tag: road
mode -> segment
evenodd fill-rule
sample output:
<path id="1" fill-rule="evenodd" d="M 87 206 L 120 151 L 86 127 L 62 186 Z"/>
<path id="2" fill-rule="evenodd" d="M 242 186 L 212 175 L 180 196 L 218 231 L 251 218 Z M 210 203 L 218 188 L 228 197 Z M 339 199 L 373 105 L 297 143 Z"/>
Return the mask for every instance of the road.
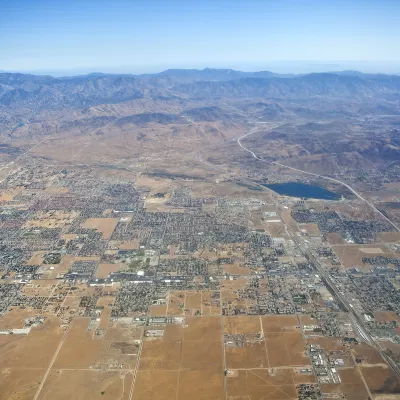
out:
<path id="1" fill-rule="evenodd" d="M 312 254 L 310 250 L 303 245 L 298 237 L 293 232 L 292 238 L 300 248 L 302 251 L 315 266 L 320 276 L 323 280 L 325 284 L 336 297 L 343 307 L 343 308 L 347 310 L 359 336 L 366 342 L 377 350 L 381 356 L 393 370 L 400 379 L 400 368 L 387 354 L 383 352 L 379 344 L 369 332 L 369 328 L 365 324 L 363 317 L 358 314 L 350 305 L 349 301 L 347 299 L 336 287 L 332 279 L 316 257 Z"/>
<path id="2" fill-rule="evenodd" d="M 400 368 L 393 360 L 384 353 L 378 343 L 369 332 L 369 328 L 365 324 L 364 320 L 350 305 L 347 299 L 336 287 L 332 279 L 316 257 L 312 253 L 302 242 L 293 230 L 289 227 L 291 236 L 302 251 L 315 266 L 319 274 L 322 278 L 326 285 L 336 297 L 343 307 L 348 311 L 354 325 L 359 336 L 377 350 L 381 356 L 393 370 L 400 379 Z M 238 145 L 244 150 L 250 153 L 257 160 L 280 166 L 299 172 L 336 182 L 346 187 L 361 200 L 367 204 L 376 212 L 392 225 L 399 233 L 400 231 L 399 227 L 395 224 L 375 207 L 374 205 L 364 198 L 349 185 L 336 179 L 316 174 L 301 170 L 276 162 L 264 160 L 242 144 L 241 140 L 257 132 L 259 128 L 253 128 L 251 131 L 237 139 Z"/>
<path id="3" fill-rule="evenodd" d="M 41 381 L 40 385 L 37 390 L 33 399 L 33 400 L 37 400 L 41 392 L 49 374 L 58 355 L 64 343 L 72 324 L 69 324 L 66 330 L 65 331 L 61 341 L 58 347 L 57 348 L 55 353 L 45 374 L 42 380 Z"/>
<path id="4" fill-rule="evenodd" d="M 317 177 L 321 179 L 325 179 L 339 184 L 345 187 L 349 190 L 362 201 L 372 208 L 373 210 L 389 223 L 390 223 L 395 230 L 400 233 L 400 228 L 386 216 L 370 202 L 359 194 L 358 192 L 349 185 L 339 180 L 329 177 L 309 172 L 291 167 L 278 162 L 271 161 L 265 160 L 258 156 L 252 151 L 241 144 L 241 140 L 257 132 L 260 129 L 256 127 L 251 130 L 246 134 L 237 139 L 238 145 L 244 150 L 248 152 L 257 160 L 280 166 L 288 169 L 309 175 Z"/>

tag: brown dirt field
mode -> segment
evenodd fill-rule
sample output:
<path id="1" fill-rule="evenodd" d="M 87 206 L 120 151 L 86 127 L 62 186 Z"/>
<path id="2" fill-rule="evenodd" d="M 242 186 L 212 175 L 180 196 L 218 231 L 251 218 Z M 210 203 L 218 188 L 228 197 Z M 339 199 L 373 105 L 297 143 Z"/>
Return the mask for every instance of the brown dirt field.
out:
<path id="1" fill-rule="evenodd" d="M 300 229 L 300 230 L 304 230 L 311 236 L 320 236 L 321 234 L 321 233 L 317 224 L 313 223 L 308 223 L 310 224 L 303 224 L 299 225 Z"/>
<path id="2" fill-rule="evenodd" d="M 127 265 L 124 263 L 118 263 L 114 264 L 99 264 L 95 272 L 95 277 L 98 278 L 104 278 L 108 277 L 110 273 L 115 272 L 117 272 L 121 270 L 127 269 Z"/>
<path id="3" fill-rule="evenodd" d="M 23 328 L 25 323 L 24 324 L 24 319 L 35 315 L 35 312 L 33 308 L 29 307 L 22 309 L 15 307 L 9 309 L 0 319 L 0 330 L 7 329 L 14 329 Z"/>
<path id="4" fill-rule="evenodd" d="M 339 233 L 335 233 L 331 232 L 333 233 L 329 233 L 326 235 L 328 243 L 331 245 L 341 245 L 346 243 Z"/>
<path id="5" fill-rule="evenodd" d="M 184 310 L 185 296 L 186 296 L 185 291 L 173 291 L 168 294 L 167 299 L 168 306 L 167 311 L 167 315 L 170 316 L 181 316 L 184 314 Z"/>
<path id="6" fill-rule="evenodd" d="M 62 332 L 59 326 L 61 321 L 57 318 L 48 318 L 43 325 L 31 329 L 29 335 L 0 335 L 0 357 L 2 367 L 19 368 L 47 368 L 61 340 Z"/>
<path id="7" fill-rule="evenodd" d="M 72 325 L 62 347 L 54 364 L 54 368 L 60 369 L 69 368 L 83 368 L 98 367 L 102 365 L 107 365 L 111 362 L 115 362 L 126 367 L 133 367 L 136 362 L 136 356 L 120 354 L 110 349 L 110 343 L 114 341 L 134 341 L 135 329 L 127 329 L 109 328 L 103 340 L 93 338 L 93 331 L 87 331 L 90 319 L 88 318 L 77 318 L 72 321 Z"/>
<path id="8" fill-rule="evenodd" d="M 185 328 L 181 325 L 169 324 L 165 327 L 164 331 L 164 335 L 163 337 L 165 341 L 170 340 L 183 341 L 184 330 Z"/>
<path id="9" fill-rule="evenodd" d="M 29 265 L 41 265 L 43 262 L 44 256 L 46 253 L 46 251 L 36 251 L 36 253 L 35 251 L 29 260 L 28 260 L 26 264 Z"/>
<path id="10" fill-rule="evenodd" d="M 388 189 L 395 190 L 399 191 L 400 189 L 400 182 L 394 182 L 390 183 L 384 183 L 384 187 Z"/>
<path id="11" fill-rule="evenodd" d="M 48 212 L 40 211 L 35 214 L 35 218 L 27 221 L 24 225 L 25 228 L 45 227 L 50 228 L 62 228 L 71 224 L 73 220 L 78 216 L 78 212 L 74 211 L 70 212 L 65 212 L 61 210 L 46 211 Z"/>
<path id="12" fill-rule="evenodd" d="M 183 343 L 183 348 L 181 368 L 196 369 L 212 369 L 220 372 L 223 368 L 222 363 L 222 346 L 221 341 L 209 341 L 185 340 Z"/>
<path id="13" fill-rule="evenodd" d="M 123 373 L 118 371 L 62 370 L 57 371 L 53 370 L 49 375 L 44 385 L 39 398 L 41 400 L 49 399 L 66 400 L 74 399 L 79 400 L 86 400 L 105 399 L 114 400 L 119 398 L 123 399 L 128 397 L 130 386 L 124 387 Z"/>
<path id="14" fill-rule="evenodd" d="M 270 315 L 261 318 L 264 333 L 284 332 L 289 331 L 295 331 L 297 326 L 299 326 L 299 322 L 297 316 L 291 315 Z"/>
<path id="15" fill-rule="evenodd" d="M 165 304 L 161 304 L 163 305 L 151 305 L 150 308 L 150 316 L 165 316 L 167 311 L 167 305 Z"/>
<path id="16" fill-rule="evenodd" d="M 384 349 L 386 349 L 391 350 L 394 354 L 399 355 L 400 355 L 400 345 L 392 342 L 390 341 L 380 341 L 380 343 Z"/>
<path id="17" fill-rule="evenodd" d="M 239 278 L 241 279 L 231 280 L 221 280 L 221 289 L 229 291 L 236 291 L 240 289 L 244 289 L 248 283 L 248 279 L 246 278 Z"/>
<path id="18" fill-rule="evenodd" d="M 347 400 L 364 400 L 368 399 L 368 393 L 363 383 L 360 384 L 352 383 L 350 384 L 325 384 L 321 385 L 321 392 L 329 394 L 340 393 L 345 393 Z"/>
<path id="19" fill-rule="evenodd" d="M 93 332 L 88 332 L 87 329 L 90 319 L 88 318 L 77 318 L 72 321 L 72 325 L 62 347 L 54 364 L 54 368 L 87 368 L 93 366 L 96 362 L 102 346 L 102 341 L 98 340 L 93 340 L 92 336 Z"/>
<path id="20" fill-rule="evenodd" d="M 100 322 L 98 326 L 98 329 L 102 329 L 106 330 L 108 328 L 109 322 L 110 317 L 112 309 L 111 307 L 106 307 L 101 314 L 101 317 Z"/>
<path id="21" fill-rule="evenodd" d="M 381 394 L 386 393 L 395 393 L 400 391 L 400 382 L 392 370 L 388 367 L 384 368 L 380 366 L 376 366 L 372 367 L 361 367 L 361 370 L 364 377 L 371 392 L 375 392 L 379 391 Z"/>
<path id="22" fill-rule="evenodd" d="M 108 329 L 103 340 L 108 343 L 106 343 L 105 347 L 108 348 L 110 343 L 115 342 L 132 342 L 135 340 L 140 339 L 142 331 L 142 329 L 140 328 L 131 327 L 127 328 L 117 324 L 115 324 Z"/>
<path id="23" fill-rule="evenodd" d="M 237 297 L 237 290 L 245 288 L 248 283 L 248 278 L 243 278 L 231 281 L 225 281 L 225 280 L 221 282 L 221 288 L 220 292 L 221 300 L 222 304 L 227 304 L 231 303 L 230 307 L 236 307 L 247 311 L 247 307 L 250 305 L 252 301 L 247 299 L 239 300 Z"/>
<path id="24" fill-rule="evenodd" d="M 61 260 L 59 264 L 42 264 L 38 270 L 38 273 L 43 273 L 43 278 L 46 279 L 56 279 L 59 274 L 64 274 L 70 269 L 72 265 L 75 260 L 75 256 L 67 254 L 65 254 L 61 256 Z M 49 269 L 53 267 L 55 269 Z"/>
<path id="25" fill-rule="evenodd" d="M 220 400 L 224 399 L 224 376 L 222 372 L 216 372 L 208 370 L 194 370 L 188 369 L 186 370 L 181 370 L 180 375 L 178 393 L 176 400 L 185 400 L 189 399 L 196 400 Z"/>
<path id="26" fill-rule="evenodd" d="M 182 342 L 180 341 L 164 340 L 163 338 L 157 339 L 150 338 L 144 340 L 139 365 L 139 370 L 175 370 L 180 368 L 182 356 Z"/>
<path id="27" fill-rule="evenodd" d="M 396 313 L 391 311 L 377 311 L 373 313 L 374 317 L 377 321 L 383 322 L 398 321 L 399 319 Z"/>
<path id="28" fill-rule="evenodd" d="M 45 297 L 50 295 L 52 291 L 60 282 L 61 281 L 55 280 L 33 280 L 28 284 L 23 286 L 21 290 L 21 293 L 26 296 L 41 296 Z"/>
<path id="29" fill-rule="evenodd" d="M 96 304 L 96 307 L 101 307 L 112 306 L 115 302 L 116 298 L 113 296 L 102 296 L 101 298 L 100 296 Z"/>
<path id="30" fill-rule="evenodd" d="M 283 238 L 287 238 L 287 234 L 285 228 L 285 224 L 280 222 L 275 222 L 277 223 L 267 223 L 267 230 L 269 234 L 272 238 L 283 237 Z"/>
<path id="31" fill-rule="evenodd" d="M 358 384 L 362 385 L 363 383 L 360 374 L 359 370 L 356 368 L 341 368 L 337 370 L 340 376 L 342 384 Z"/>
<path id="32" fill-rule="evenodd" d="M 382 232 L 377 235 L 380 240 L 387 243 L 396 243 L 400 241 L 400 233 L 398 232 Z"/>
<path id="33" fill-rule="evenodd" d="M 299 366 L 306 365 L 310 364 L 310 359 L 305 353 L 305 348 L 306 348 L 304 340 L 302 334 L 299 332 L 288 332 L 283 335 L 285 343 L 288 354 L 289 352 L 290 364 L 292 366 Z"/>
<path id="34" fill-rule="evenodd" d="M 165 400 L 176 400 L 177 394 L 177 389 L 179 371 L 168 371 L 146 370 L 138 370 L 133 393 L 133 398 L 138 399 Z"/>
<path id="35" fill-rule="evenodd" d="M 248 275 L 250 274 L 250 270 L 248 267 L 244 267 L 239 265 L 231 264 L 225 264 L 221 267 L 223 267 L 223 272 L 228 274 L 235 275 Z"/>
<path id="36" fill-rule="evenodd" d="M 211 301 L 213 292 L 211 291 L 204 291 L 202 294 L 202 309 L 203 315 L 207 316 L 208 315 L 221 315 L 221 310 L 218 301 L 218 305 L 212 305 Z"/>
<path id="37" fill-rule="evenodd" d="M 42 378 L 47 370 L 44 369 L 2 368 L 0 371 L 0 400 L 31 400 L 34 396 Z"/>
<path id="38" fill-rule="evenodd" d="M 310 318 L 312 317 L 309 315 L 300 315 L 299 318 L 301 325 L 318 325 L 318 320 L 314 318 Z"/>
<path id="39" fill-rule="evenodd" d="M 221 340 L 222 336 L 221 327 L 221 323 L 220 318 L 216 317 L 185 317 L 185 326 L 183 332 L 184 336 L 184 340 L 218 341 Z"/>
<path id="40" fill-rule="evenodd" d="M 317 382 L 317 378 L 312 374 L 309 375 L 305 374 L 301 374 L 299 373 L 295 370 L 293 370 L 293 377 L 295 384 L 310 383 L 315 383 Z M 309 367 L 310 369 L 311 367 L 311 363 Z"/>
<path id="41" fill-rule="evenodd" d="M 186 291 L 185 305 L 185 309 L 189 309 L 200 310 L 201 308 L 201 300 L 202 296 L 201 292 L 194 292 Z"/>
<path id="42" fill-rule="evenodd" d="M 327 337 L 311 337 L 313 338 L 308 338 L 307 341 L 310 344 L 318 345 L 320 346 L 324 349 L 329 351 L 330 350 L 342 350 L 345 348 L 344 347 L 340 340 L 335 338 Z"/>
<path id="43" fill-rule="evenodd" d="M 78 235 L 73 233 L 71 234 L 64 234 L 62 235 L 62 239 L 66 241 L 67 243 L 72 240 L 76 238 L 77 238 Z"/>
<path id="44" fill-rule="evenodd" d="M 14 188 L 16 189 L 9 189 L 5 191 L 1 191 L 0 194 L 0 202 L 8 202 L 13 200 L 15 196 L 19 195 L 22 191 L 22 189 L 18 188 Z"/>
<path id="45" fill-rule="evenodd" d="M 285 333 L 273 333 L 267 334 L 266 345 L 267 343 L 267 353 L 270 367 L 295 366 L 310 365 L 310 359 L 305 354 L 305 343 L 301 333 L 299 332 L 287 332 Z"/>
<path id="46" fill-rule="evenodd" d="M 261 328 L 260 317 L 254 316 L 235 316 L 233 317 L 223 317 L 224 333 L 231 334 L 242 334 L 261 333 Z"/>
<path id="47" fill-rule="evenodd" d="M 268 368 L 268 360 L 266 352 L 265 342 L 263 341 L 260 343 L 246 343 L 246 345 L 242 347 L 226 347 L 225 350 L 226 363 L 228 369 L 249 368 Z"/>
<path id="48" fill-rule="evenodd" d="M 365 269 L 370 271 L 371 267 L 369 264 L 365 264 L 361 261 L 364 257 L 385 256 L 393 256 L 393 252 L 389 248 L 384 245 L 377 244 L 365 245 L 340 245 L 332 247 L 344 268 L 349 268 L 356 267 Z"/>
<path id="49" fill-rule="evenodd" d="M 118 249 L 123 250 L 135 250 L 139 249 L 139 239 L 135 239 L 137 240 L 127 241 L 123 241 L 118 245 Z"/>
<path id="50" fill-rule="evenodd" d="M 61 194 L 62 193 L 67 193 L 69 192 L 69 188 L 67 187 L 49 187 L 45 188 L 45 191 L 49 193 Z"/>
<path id="51" fill-rule="evenodd" d="M 82 225 L 83 228 L 90 229 L 95 229 L 103 234 L 103 239 L 109 239 L 111 236 L 119 220 L 118 218 L 88 218 Z"/>
<path id="52" fill-rule="evenodd" d="M 299 230 L 297 223 L 293 218 L 291 215 L 291 210 L 289 209 L 285 209 L 281 210 L 281 217 L 284 223 L 288 225 L 296 232 Z"/>
<path id="53" fill-rule="evenodd" d="M 383 359 L 380 355 L 379 352 L 370 346 L 366 344 L 360 344 L 354 348 L 354 352 L 357 356 L 361 356 L 363 361 L 361 362 L 364 364 L 380 364 L 385 363 Z"/>
<path id="54" fill-rule="evenodd" d="M 100 256 L 77 256 L 75 259 L 75 261 L 100 261 Z"/>
<path id="55" fill-rule="evenodd" d="M 69 296 L 66 296 L 63 303 L 63 307 L 69 307 L 72 309 L 77 309 L 79 306 L 81 299 L 81 297 L 79 296 L 73 296 L 67 295 Z"/>
<path id="56" fill-rule="evenodd" d="M 267 354 L 270 367 L 279 367 L 290 366 L 290 360 L 288 352 L 285 345 L 285 340 L 281 337 L 284 335 L 275 333 L 277 334 L 269 334 L 266 338 Z"/>
<path id="57" fill-rule="evenodd" d="M 227 377 L 227 386 L 228 398 L 229 400 L 237 398 L 249 400 L 282 400 L 297 399 L 297 393 L 293 382 L 293 378 L 291 369 L 279 370 L 274 370 L 274 373 L 266 369 L 262 369 L 258 370 L 239 370 L 236 377 Z"/>

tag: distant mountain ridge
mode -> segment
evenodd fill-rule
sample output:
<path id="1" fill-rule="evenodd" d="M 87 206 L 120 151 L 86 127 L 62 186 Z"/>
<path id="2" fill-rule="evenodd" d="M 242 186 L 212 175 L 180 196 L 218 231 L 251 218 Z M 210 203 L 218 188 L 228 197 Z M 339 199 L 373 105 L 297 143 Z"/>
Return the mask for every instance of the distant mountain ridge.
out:
<path id="1" fill-rule="evenodd" d="M 246 98 L 308 98 L 316 96 L 354 97 L 363 98 L 373 96 L 384 99 L 400 99 L 400 75 L 365 74 L 354 71 L 345 71 L 337 73 L 316 73 L 301 75 L 280 75 L 268 71 L 252 72 L 244 72 L 227 69 L 216 69 L 208 68 L 201 70 L 192 69 L 184 70 L 171 69 L 155 74 L 133 75 L 123 74 L 119 75 L 98 73 L 73 77 L 58 78 L 18 73 L 0 73 L 0 106 L 9 109 L 23 108 L 33 111 L 48 109 L 81 108 L 102 104 L 113 104 L 141 98 L 158 99 L 175 99 Z"/>

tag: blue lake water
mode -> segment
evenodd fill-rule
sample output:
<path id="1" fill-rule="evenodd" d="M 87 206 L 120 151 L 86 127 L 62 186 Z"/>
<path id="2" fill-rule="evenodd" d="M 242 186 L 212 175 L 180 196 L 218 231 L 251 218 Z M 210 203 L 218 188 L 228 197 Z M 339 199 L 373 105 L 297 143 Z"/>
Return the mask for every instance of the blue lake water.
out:
<path id="1" fill-rule="evenodd" d="M 330 191 L 324 188 L 318 186 L 306 184 L 295 182 L 286 182 L 284 183 L 270 184 L 266 184 L 265 186 L 281 195 L 292 196 L 290 197 L 308 198 L 328 200 L 341 200 L 341 195 Z"/>

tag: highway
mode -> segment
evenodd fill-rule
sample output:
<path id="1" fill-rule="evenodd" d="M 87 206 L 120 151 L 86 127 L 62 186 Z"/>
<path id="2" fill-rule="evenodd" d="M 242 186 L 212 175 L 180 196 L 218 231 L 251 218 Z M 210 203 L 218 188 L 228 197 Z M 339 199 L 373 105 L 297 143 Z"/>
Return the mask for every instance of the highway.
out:
<path id="1" fill-rule="evenodd" d="M 315 266 L 320 276 L 328 288 L 336 297 L 344 309 L 348 311 L 349 314 L 358 335 L 360 337 L 379 352 L 381 356 L 393 370 L 400 379 L 400 367 L 389 357 L 382 350 L 379 344 L 369 332 L 369 328 L 365 324 L 363 317 L 358 314 L 350 304 L 346 297 L 337 289 L 332 279 L 316 257 L 312 254 L 310 250 L 303 245 L 303 244 L 294 232 L 291 236 L 302 251 Z"/>
<path id="2" fill-rule="evenodd" d="M 349 302 L 345 296 L 337 289 L 329 274 L 308 248 L 304 245 L 300 239 L 292 229 L 288 227 L 290 231 L 290 235 L 294 241 L 308 258 L 315 266 L 320 276 L 326 285 L 336 297 L 346 311 L 347 310 L 359 336 L 378 351 L 382 357 L 393 370 L 400 379 L 400 367 L 386 354 L 382 350 L 379 344 L 372 336 L 369 332 L 369 328 L 365 324 L 364 319 L 351 307 Z M 399 233 L 400 231 L 399 227 L 395 224 L 375 207 L 374 205 L 364 198 L 349 185 L 336 179 L 300 170 L 277 162 L 269 161 L 263 159 L 247 148 L 241 143 L 241 140 L 257 132 L 259 128 L 253 128 L 251 131 L 237 139 L 237 144 L 244 150 L 250 153 L 257 160 L 280 166 L 299 172 L 336 182 L 346 187 L 361 200 L 367 204 L 376 212 L 392 225 Z"/>
<path id="3" fill-rule="evenodd" d="M 349 185 L 339 180 L 329 177 L 309 172 L 291 167 L 278 162 L 264 160 L 258 156 L 252 151 L 245 147 L 241 142 L 241 140 L 257 132 L 258 132 L 258 128 L 253 128 L 251 131 L 237 139 L 238 145 L 244 150 L 248 152 L 257 160 L 280 166 L 288 169 L 309 175 L 317 177 L 323 179 L 329 180 L 339 184 L 345 187 L 361 200 L 373 209 L 377 213 L 389 223 L 391 224 L 396 231 L 400 233 L 400 228 L 379 210 L 373 204 L 363 197 L 354 189 Z"/>

